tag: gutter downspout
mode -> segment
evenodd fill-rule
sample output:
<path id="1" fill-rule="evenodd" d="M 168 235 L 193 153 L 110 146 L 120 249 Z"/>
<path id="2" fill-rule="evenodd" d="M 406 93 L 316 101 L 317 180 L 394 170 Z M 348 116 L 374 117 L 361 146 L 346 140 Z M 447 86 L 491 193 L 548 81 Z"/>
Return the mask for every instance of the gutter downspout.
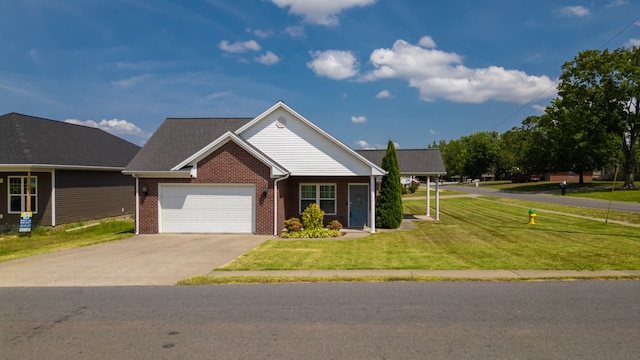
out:
<path id="1" fill-rule="evenodd" d="M 274 180 L 274 230 L 274 236 L 278 236 L 277 232 L 278 212 L 278 184 L 279 182 L 287 179 L 290 177 L 290 173 L 287 173 L 284 177 L 278 178 Z"/>

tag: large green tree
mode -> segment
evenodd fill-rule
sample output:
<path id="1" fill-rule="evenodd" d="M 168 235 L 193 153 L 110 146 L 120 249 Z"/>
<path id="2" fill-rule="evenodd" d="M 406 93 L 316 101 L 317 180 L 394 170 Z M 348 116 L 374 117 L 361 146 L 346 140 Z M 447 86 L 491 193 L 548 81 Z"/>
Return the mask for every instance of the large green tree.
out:
<path id="1" fill-rule="evenodd" d="M 463 168 L 464 175 L 474 179 L 479 179 L 485 172 L 494 173 L 498 164 L 499 146 L 499 134 L 495 132 L 477 132 L 461 138 L 463 145 L 466 149 L 466 155 L 465 164 Z"/>
<path id="2" fill-rule="evenodd" d="M 625 176 L 625 187 L 634 188 L 634 177 L 638 164 L 638 146 L 640 127 L 639 101 L 640 97 L 640 47 L 620 48 L 613 51 L 605 50 L 589 50 L 581 52 L 571 61 L 565 63 L 558 88 L 560 97 L 557 104 L 558 110 L 570 114 L 574 119 L 580 117 L 582 127 L 593 132 L 591 136 L 582 136 L 576 140 L 596 147 L 603 143 L 611 146 L 614 142 L 602 133 L 613 134 L 617 137 L 618 151 L 602 148 L 608 155 L 600 154 L 594 157 L 609 157 L 609 162 L 621 163 Z M 600 132 L 602 136 L 597 136 L 595 132 Z M 623 154 L 616 160 L 618 153 Z"/>
<path id="3" fill-rule="evenodd" d="M 380 191 L 377 197 L 376 206 L 376 223 L 379 228 L 395 229 L 400 226 L 403 218 L 402 195 L 402 190 L 400 180 L 399 168 L 396 151 L 393 142 L 389 139 L 387 150 L 382 160 L 381 167 L 388 172 L 382 179 Z"/>

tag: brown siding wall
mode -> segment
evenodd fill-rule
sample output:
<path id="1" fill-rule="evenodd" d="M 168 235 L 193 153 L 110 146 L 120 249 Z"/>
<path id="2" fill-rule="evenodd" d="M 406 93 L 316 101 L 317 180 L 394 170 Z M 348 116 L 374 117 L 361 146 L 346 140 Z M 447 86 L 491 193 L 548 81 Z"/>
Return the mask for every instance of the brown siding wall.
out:
<path id="1" fill-rule="evenodd" d="M 148 195 L 140 198 L 140 207 L 139 232 L 143 234 L 158 233 L 158 184 L 164 183 L 207 184 L 255 184 L 256 188 L 256 229 L 256 234 L 268 235 L 273 234 L 273 181 L 270 177 L 270 168 L 257 159 L 233 142 L 229 142 L 198 163 L 197 178 L 179 179 L 157 179 L 143 178 L 139 179 L 139 186 L 147 185 Z M 268 187 L 268 193 L 263 195 L 264 186 Z"/>
<path id="2" fill-rule="evenodd" d="M 32 172 L 30 176 L 37 176 L 37 190 L 38 212 L 33 215 L 32 223 L 34 227 L 38 225 L 47 226 L 52 226 L 51 184 L 52 174 L 49 172 Z M 9 214 L 8 185 L 8 177 L 13 176 L 27 176 L 27 172 L 6 172 L 0 174 L 2 181 L 0 184 L 0 213 L 3 217 L 0 221 L 0 228 L 10 229 L 19 227 L 20 214 Z"/>
<path id="3" fill-rule="evenodd" d="M 126 176 L 119 172 L 113 171 L 78 171 L 56 170 L 56 223 L 59 224 L 96 219 L 135 213 L 135 180 L 130 176 Z"/>
<path id="4" fill-rule="evenodd" d="M 369 183 L 369 177 L 344 177 L 340 178 L 320 177 L 291 177 L 287 182 L 288 187 L 287 189 L 288 199 L 286 202 L 285 218 L 296 217 L 301 217 L 299 206 L 299 187 L 300 183 L 336 183 L 336 199 L 337 203 L 336 215 L 325 215 L 324 221 L 325 225 L 334 219 L 339 221 L 345 228 L 348 224 L 348 200 L 349 183 Z"/>

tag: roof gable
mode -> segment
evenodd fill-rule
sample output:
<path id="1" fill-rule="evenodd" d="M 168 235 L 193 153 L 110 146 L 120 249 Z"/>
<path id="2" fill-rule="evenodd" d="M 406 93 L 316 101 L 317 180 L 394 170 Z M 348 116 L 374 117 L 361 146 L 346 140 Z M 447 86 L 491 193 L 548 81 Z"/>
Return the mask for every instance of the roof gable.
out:
<path id="1" fill-rule="evenodd" d="M 378 166 L 362 156 L 280 101 L 235 132 L 283 166 L 294 176 L 318 176 L 383 175 L 387 173 Z"/>
<path id="2" fill-rule="evenodd" d="M 263 163 L 271 168 L 271 176 L 281 176 L 287 173 L 284 169 L 257 149 L 232 132 L 228 131 L 208 145 L 201 149 L 185 160 L 171 169 L 171 171 L 178 171 L 186 167 L 197 167 L 197 163 L 230 141 L 235 143 Z"/>
<path id="3" fill-rule="evenodd" d="M 73 167 L 124 168 L 140 149 L 140 147 L 100 129 L 15 113 L 9 113 L 0 116 L 0 165 L 39 165 Z"/>

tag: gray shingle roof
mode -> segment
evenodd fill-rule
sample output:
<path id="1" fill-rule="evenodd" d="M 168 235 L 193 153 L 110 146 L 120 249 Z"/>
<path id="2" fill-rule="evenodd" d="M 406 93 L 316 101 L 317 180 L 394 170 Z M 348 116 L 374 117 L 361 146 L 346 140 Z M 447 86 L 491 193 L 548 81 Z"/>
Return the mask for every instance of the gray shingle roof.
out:
<path id="1" fill-rule="evenodd" d="M 252 120 L 252 118 L 167 118 L 140 151 L 126 167 L 126 171 L 130 172 L 141 171 L 168 171 L 224 134 L 228 131 L 233 132 Z"/>
<path id="2" fill-rule="evenodd" d="M 439 149 L 396 149 L 400 174 L 405 175 L 428 175 L 445 174 L 446 172 Z M 375 164 L 381 166 L 383 158 L 387 150 L 356 150 L 356 152 Z"/>
<path id="3" fill-rule="evenodd" d="M 140 147 L 116 136 L 110 134 L 100 129 L 15 113 L 0 115 L 0 164 L 27 164 L 99 167 L 107 167 L 124 168 L 140 149 Z"/>

